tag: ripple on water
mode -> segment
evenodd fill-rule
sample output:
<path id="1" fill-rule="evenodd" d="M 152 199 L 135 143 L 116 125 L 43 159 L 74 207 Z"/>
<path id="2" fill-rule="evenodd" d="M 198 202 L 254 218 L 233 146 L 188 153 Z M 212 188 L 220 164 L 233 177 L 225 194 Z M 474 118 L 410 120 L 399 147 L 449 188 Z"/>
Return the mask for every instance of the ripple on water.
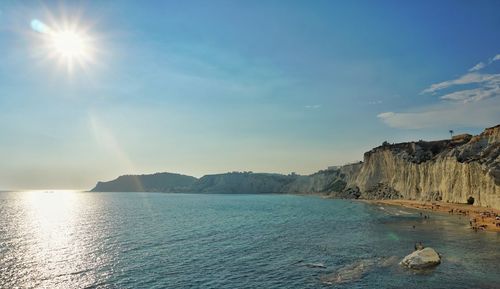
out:
<path id="1" fill-rule="evenodd" d="M 49 194 L 30 192 L 0 193 L 0 288 L 22 287 L 27 288 L 194 288 L 315 288 L 322 287 L 349 288 L 353 286 L 371 288 L 452 288 L 475 287 L 494 288 L 500 281 L 497 270 L 499 235 L 494 233 L 472 233 L 461 225 L 460 220 L 435 214 L 430 220 L 422 221 L 414 211 L 396 208 L 383 208 L 359 202 L 320 199 L 312 197 L 281 195 L 194 195 L 56 192 Z M 432 271 L 420 274 L 400 268 L 396 263 L 411 251 L 415 241 L 421 241 L 439 251 L 443 256 L 443 263 Z"/>

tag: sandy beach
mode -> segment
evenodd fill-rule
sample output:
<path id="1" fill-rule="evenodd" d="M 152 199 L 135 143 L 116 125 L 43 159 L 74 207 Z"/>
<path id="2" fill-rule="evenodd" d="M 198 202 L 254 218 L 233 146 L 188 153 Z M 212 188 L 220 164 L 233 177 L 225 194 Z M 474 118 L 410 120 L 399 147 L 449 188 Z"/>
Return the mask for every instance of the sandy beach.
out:
<path id="1" fill-rule="evenodd" d="M 500 220 L 495 219 L 500 215 L 500 210 L 490 208 L 474 206 L 466 204 L 449 203 L 441 202 L 429 202 L 409 200 L 372 200 L 374 201 L 367 201 L 379 204 L 395 205 L 427 211 L 440 212 L 447 213 L 451 215 L 463 216 L 468 217 L 471 227 L 471 231 L 483 230 L 496 232 L 500 232 L 500 225 Z"/>

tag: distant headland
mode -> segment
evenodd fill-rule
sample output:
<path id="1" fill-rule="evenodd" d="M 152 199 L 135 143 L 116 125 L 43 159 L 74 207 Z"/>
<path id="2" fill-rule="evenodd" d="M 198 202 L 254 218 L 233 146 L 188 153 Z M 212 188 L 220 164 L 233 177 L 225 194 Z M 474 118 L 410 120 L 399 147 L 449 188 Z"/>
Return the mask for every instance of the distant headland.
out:
<path id="1" fill-rule="evenodd" d="M 437 201 L 455 203 L 465 203 L 472 200 L 474 205 L 500 209 L 500 124 L 486 129 L 481 134 L 474 136 L 467 134 L 455 135 L 451 139 L 436 141 L 419 141 L 393 144 L 385 143 L 365 153 L 363 162 L 328 168 L 307 176 L 294 174 L 285 175 L 279 174 L 244 172 L 236 172 L 208 175 L 199 178 L 171 173 L 159 173 L 148 175 L 125 175 L 111 181 L 97 183 L 91 192 L 144 192 L 234 193 L 283 193 L 306 194 L 318 193 L 337 198 L 370 199 L 401 199 L 421 201 Z"/>

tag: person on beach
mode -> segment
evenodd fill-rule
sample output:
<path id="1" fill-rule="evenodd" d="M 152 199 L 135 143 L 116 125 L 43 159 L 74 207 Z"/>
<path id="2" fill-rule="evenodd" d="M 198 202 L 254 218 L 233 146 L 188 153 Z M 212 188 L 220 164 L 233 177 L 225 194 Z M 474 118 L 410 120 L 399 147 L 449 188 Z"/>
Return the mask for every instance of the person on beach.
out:
<path id="1" fill-rule="evenodd" d="M 419 241 L 419 242 L 415 244 L 415 247 L 414 245 L 415 250 L 420 250 L 424 249 L 424 247 L 421 241 Z"/>

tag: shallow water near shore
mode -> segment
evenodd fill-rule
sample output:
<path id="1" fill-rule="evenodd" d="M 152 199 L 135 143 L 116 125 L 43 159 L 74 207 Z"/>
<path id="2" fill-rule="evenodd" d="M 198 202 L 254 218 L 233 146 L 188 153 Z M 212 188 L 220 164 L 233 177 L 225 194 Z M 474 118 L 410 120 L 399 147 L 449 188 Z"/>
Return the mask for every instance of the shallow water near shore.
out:
<path id="1" fill-rule="evenodd" d="M 488 232 L 473 233 L 468 227 L 468 220 L 444 214 L 430 214 L 430 219 L 422 219 L 417 211 L 400 207 L 369 204 L 355 201 L 323 199 L 316 197 L 285 195 L 215 195 L 150 193 L 0 192 L 0 288 L 178 288 L 447 288 L 496 288 L 500 282 L 498 263 L 500 259 L 500 234 Z M 400 267 L 397 262 L 412 251 L 417 240 L 433 248 L 443 255 L 443 263 L 434 269 L 420 272 L 410 271 Z"/>

